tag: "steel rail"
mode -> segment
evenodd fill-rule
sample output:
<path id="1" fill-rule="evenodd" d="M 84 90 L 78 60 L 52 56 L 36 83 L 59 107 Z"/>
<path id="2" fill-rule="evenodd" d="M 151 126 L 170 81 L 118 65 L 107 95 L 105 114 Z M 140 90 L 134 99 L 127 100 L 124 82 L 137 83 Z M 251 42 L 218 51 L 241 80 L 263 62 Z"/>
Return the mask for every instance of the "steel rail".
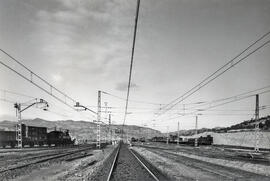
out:
<path id="1" fill-rule="evenodd" d="M 107 181 L 110 181 L 111 177 L 115 167 L 116 167 L 116 162 L 118 158 L 121 145 L 121 143 L 120 143 L 117 149 L 117 151 L 112 164 L 108 177 L 107 176 Z"/>
<path id="2" fill-rule="evenodd" d="M 13 166 L 15 167 L 8 168 L 1 170 L 0 169 L 0 174 L 10 171 L 17 170 L 15 169 L 20 169 L 28 166 L 33 165 L 40 163 L 46 162 L 54 159 L 63 158 L 63 157 L 78 153 L 84 151 L 89 150 L 89 148 L 82 148 L 84 149 L 75 150 L 69 151 L 71 152 L 64 153 L 60 153 L 53 156 L 50 156 L 48 155 L 49 158 L 43 158 L 33 162 L 24 164 L 17 166 Z"/>
<path id="3" fill-rule="evenodd" d="M 120 144 L 117 149 L 117 151 L 114 158 L 113 163 L 110 170 L 109 174 L 107 178 L 107 181 L 110 181 L 114 170 L 117 164 L 117 161 L 118 159 L 121 146 Z M 131 149 L 128 149 L 131 153 L 136 159 L 145 170 L 151 175 L 154 180 L 159 181 L 159 180 L 149 168 L 139 159 Z"/>
<path id="4" fill-rule="evenodd" d="M 129 150 L 132 154 L 139 162 L 148 172 L 156 181 L 160 181 L 159 180 L 149 168 L 136 156 L 132 149 L 129 149 Z"/>

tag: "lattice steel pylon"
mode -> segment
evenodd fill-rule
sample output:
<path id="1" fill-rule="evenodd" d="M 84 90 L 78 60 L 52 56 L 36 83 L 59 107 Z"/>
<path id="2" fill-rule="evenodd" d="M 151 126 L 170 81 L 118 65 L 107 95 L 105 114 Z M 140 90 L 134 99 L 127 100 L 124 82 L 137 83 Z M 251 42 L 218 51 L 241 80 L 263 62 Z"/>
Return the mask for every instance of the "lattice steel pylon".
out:
<path id="1" fill-rule="evenodd" d="M 179 141 L 180 139 L 179 136 L 180 138 L 180 134 L 179 130 L 180 132 L 179 127 L 179 122 L 178 120 L 178 125 L 177 138 L 177 145 L 179 145 Z"/>
<path id="2" fill-rule="evenodd" d="M 198 145 L 198 140 L 197 136 L 198 132 L 198 116 L 196 115 L 195 129 L 195 135 L 194 146 L 197 147 Z"/>
<path id="3" fill-rule="evenodd" d="M 98 91 L 98 106 L 97 110 L 98 108 L 97 113 L 97 139 L 96 146 L 99 150 L 100 148 L 100 123 L 101 119 L 100 121 L 101 117 L 101 91 Z"/>
<path id="4" fill-rule="evenodd" d="M 256 122 L 255 127 L 255 149 L 254 147 L 255 152 L 258 152 L 259 150 L 260 132 L 259 123 L 259 96 L 260 95 L 256 94 L 256 101 L 255 116 L 255 124 Z"/>
<path id="5" fill-rule="evenodd" d="M 22 138 L 22 131 L 21 116 L 21 104 L 17 104 L 17 102 L 14 107 L 16 108 L 16 114 L 18 118 L 18 124 L 16 126 L 16 139 L 18 143 L 18 148 L 22 148 L 23 147 L 22 142 L 23 141 Z"/>

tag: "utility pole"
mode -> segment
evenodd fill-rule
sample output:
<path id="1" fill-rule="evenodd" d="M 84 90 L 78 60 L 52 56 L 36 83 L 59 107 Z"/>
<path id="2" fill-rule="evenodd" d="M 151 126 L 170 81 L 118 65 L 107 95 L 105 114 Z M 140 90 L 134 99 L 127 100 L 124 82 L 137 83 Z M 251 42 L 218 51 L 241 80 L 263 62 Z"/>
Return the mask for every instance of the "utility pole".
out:
<path id="1" fill-rule="evenodd" d="M 109 134 L 110 138 L 109 141 L 112 142 L 112 136 L 111 123 L 111 114 L 109 114 Z"/>
<path id="2" fill-rule="evenodd" d="M 256 100 L 255 115 L 255 123 L 256 121 L 255 128 L 255 149 L 254 147 L 255 152 L 258 152 L 259 150 L 259 130 L 260 132 L 259 123 L 259 96 L 260 95 L 256 94 Z"/>
<path id="3" fill-rule="evenodd" d="M 166 144 L 170 143 L 169 142 L 169 137 L 168 126 L 167 129 L 167 137 Z"/>
<path id="4" fill-rule="evenodd" d="M 101 119 L 100 121 L 101 117 L 101 92 L 99 89 L 98 94 L 98 98 L 97 113 L 97 139 L 96 146 L 99 150 L 100 148 L 100 123 Z"/>
<path id="5" fill-rule="evenodd" d="M 108 102 L 104 102 L 105 108 L 105 116 L 106 114 L 105 119 L 109 119 L 108 118 Z M 105 142 L 107 142 L 107 140 L 110 140 L 106 138 L 108 137 L 107 129 L 106 127 L 104 138 L 105 136 Z M 107 120 L 104 121 L 106 122 Z"/>
<path id="6" fill-rule="evenodd" d="M 18 118 L 18 124 L 16 126 L 16 139 L 18 143 L 18 148 L 22 148 L 23 147 L 22 142 L 23 141 L 22 134 L 22 130 L 21 115 L 21 104 L 17 104 L 17 102 L 14 107 L 16 108 L 16 114 Z"/>
<path id="7" fill-rule="evenodd" d="M 198 145 L 198 137 L 197 139 L 198 129 L 197 131 L 198 127 L 198 116 L 196 115 L 195 129 L 195 137 L 196 135 L 195 140 L 194 146 L 197 147 Z"/>
<path id="8" fill-rule="evenodd" d="M 180 135 L 179 130 L 179 120 L 178 123 L 178 127 L 177 140 L 177 145 L 179 145 L 179 139 Z"/>

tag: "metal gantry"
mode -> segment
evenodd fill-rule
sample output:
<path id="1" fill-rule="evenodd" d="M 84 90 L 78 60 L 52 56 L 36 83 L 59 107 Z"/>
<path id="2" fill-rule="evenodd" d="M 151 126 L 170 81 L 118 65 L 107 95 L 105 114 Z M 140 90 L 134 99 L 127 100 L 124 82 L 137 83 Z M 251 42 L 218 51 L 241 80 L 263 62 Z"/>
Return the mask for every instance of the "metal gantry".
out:
<path id="1" fill-rule="evenodd" d="M 22 112 L 35 105 L 41 104 L 45 106 L 41 107 L 45 112 L 49 106 L 48 102 L 43 99 L 34 99 L 34 102 L 28 105 L 27 105 L 20 103 L 16 103 L 15 102 L 14 107 L 16 110 L 16 114 L 18 118 L 18 124 L 16 126 L 16 139 L 18 143 L 18 148 L 23 148 L 23 140 L 22 129 L 21 114 Z M 23 108 L 21 107 L 26 106 Z"/>

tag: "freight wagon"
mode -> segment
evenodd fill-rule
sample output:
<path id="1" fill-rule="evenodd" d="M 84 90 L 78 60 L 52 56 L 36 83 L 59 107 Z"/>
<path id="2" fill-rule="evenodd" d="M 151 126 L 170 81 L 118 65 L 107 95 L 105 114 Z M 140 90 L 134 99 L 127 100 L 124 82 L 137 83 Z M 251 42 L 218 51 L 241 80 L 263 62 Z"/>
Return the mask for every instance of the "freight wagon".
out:
<path id="1" fill-rule="evenodd" d="M 6 148 L 4 147 L 9 146 L 13 148 L 14 148 L 17 143 L 16 138 L 16 132 L 14 131 L 0 131 L 0 147 Z"/>
<path id="2" fill-rule="evenodd" d="M 27 126 L 24 124 L 22 124 L 22 134 L 23 146 L 28 145 L 31 147 L 35 146 L 33 145 L 37 145 L 41 146 L 47 144 L 47 128 L 45 127 L 41 127 Z"/>
<path id="3" fill-rule="evenodd" d="M 47 128 L 45 127 L 40 127 L 28 126 L 24 124 L 21 125 L 22 145 L 23 147 L 28 146 L 30 147 L 47 145 L 51 146 L 52 145 L 57 146 L 66 145 L 70 145 L 74 144 L 74 140 L 72 140 L 69 134 L 68 130 L 64 132 L 60 131 L 52 131 L 48 133 L 47 132 Z M 9 147 L 14 148 L 18 143 L 16 139 L 16 131 L 0 131 L 0 147 L 4 147 L 2 148 Z"/>

